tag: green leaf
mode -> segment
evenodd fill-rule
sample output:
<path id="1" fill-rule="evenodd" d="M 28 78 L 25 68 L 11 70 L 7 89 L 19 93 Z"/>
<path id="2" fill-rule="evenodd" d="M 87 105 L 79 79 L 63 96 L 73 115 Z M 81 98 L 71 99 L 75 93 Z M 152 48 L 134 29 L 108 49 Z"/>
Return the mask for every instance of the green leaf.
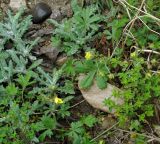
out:
<path id="1" fill-rule="evenodd" d="M 25 74 L 27 75 L 22 76 L 24 75 L 19 75 L 17 81 L 23 88 L 25 88 L 30 85 L 34 83 L 36 81 L 31 81 L 30 83 L 30 81 L 32 77 L 32 71 L 29 71 Z"/>
<path id="2" fill-rule="evenodd" d="M 84 130 L 83 125 L 80 121 L 76 122 L 72 122 L 71 124 L 71 127 L 69 131 L 68 133 L 67 131 L 67 135 L 71 138 L 77 139 L 75 138 L 77 138 L 85 132 L 85 128 Z"/>
<path id="3" fill-rule="evenodd" d="M 86 125 L 89 127 L 93 127 L 93 126 L 97 121 L 97 119 L 92 115 L 87 115 L 89 116 L 83 117 L 81 121 Z"/>
<path id="4" fill-rule="evenodd" d="M 51 38 L 52 44 L 54 47 L 59 47 L 61 42 L 60 38 L 55 36 Z"/>
<path id="5" fill-rule="evenodd" d="M 45 141 L 43 140 L 47 137 L 46 136 L 51 138 L 51 137 L 53 134 L 53 132 L 49 129 L 45 131 L 39 136 L 39 140 L 41 141 Z"/>
<path id="6" fill-rule="evenodd" d="M 71 6 L 74 13 L 79 12 L 81 10 L 81 6 L 80 8 L 77 2 L 77 0 L 72 0 L 71 2 Z"/>
<path id="7" fill-rule="evenodd" d="M 48 116 L 43 116 L 42 118 L 42 122 L 45 128 L 48 129 L 52 129 L 56 128 L 56 118 L 52 118 Z"/>
<path id="8" fill-rule="evenodd" d="M 90 69 L 87 68 L 85 64 L 80 61 L 76 61 L 78 62 L 75 62 L 75 68 L 76 72 L 81 73 L 89 72 L 87 71 Z"/>
<path id="9" fill-rule="evenodd" d="M 38 60 L 33 62 L 31 66 L 30 65 L 29 70 L 31 70 L 35 68 L 41 64 L 43 60 L 41 59 Z"/>
<path id="10" fill-rule="evenodd" d="M 134 130 L 134 129 L 138 131 L 139 129 L 140 131 L 141 126 L 139 121 L 137 120 L 132 120 L 131 123 L 130 129 L 133 130 Z"/>
<path id="11" fill-rule="evenodd" d="M 63 103 L 65 104 L 60 105 L 60 110 L 59 108 L 58 114 L 63 118 L 67 117 L 65 116 L 70 116 L 70 112 L 69 109 L 70 107 L 68 103 Z"/>
<path id="12" fill-rule="evenodd" d="M 96 76 L 96 80 L 97 86 L 101 89 L 105 89 L 107 86 L 106 78 L 103 76 L 98 75 Z"/>
<path id="13" fill-rule="evenodd" d="M 75 94 L 74 90 L 74 86 L 72 81 L 66 80 L 65 82 L 65 86 L 64 87 L 60 87 L 59 89 L 60 91 L 65 93 L 66 94 Z"/>
<path id="14" fill-rule="evenodd" d="M 42 121 L 34 123 L 33 123 L 30 125 L 33 131 L 34 130 L 36 132 L 40 131 L 45 130 L 45 128 L 42 122 Z"/>
<path id="15" fill-rule="evenodd" d="M 70 75 L 74 76 L 75 74 L 75 69 L 73 65 L 74 65 L 74 60 L 73 59 L 69 59 L 64 65 L 63 70 L 64 74 L 69 75 Z"/>
<path id="16" fill-rule="evenodd" d="M 17 94 L 18 90 L 18 88 L 14 86 L 16 85 L 14 83 L 10 83 L 6 88 L 6 91 L 9 96 L 13 96 Z"/>
<path id="17" fill-rule="evenodd" d="M 84 79 L 80 81 L 80 88 L 85 89 L 87 89 L 92 85 L 94 77 L 96 72 L 94 71 L 90 71 L 92 72 L 89 72 L 87 76 L 86 75 Z"/>

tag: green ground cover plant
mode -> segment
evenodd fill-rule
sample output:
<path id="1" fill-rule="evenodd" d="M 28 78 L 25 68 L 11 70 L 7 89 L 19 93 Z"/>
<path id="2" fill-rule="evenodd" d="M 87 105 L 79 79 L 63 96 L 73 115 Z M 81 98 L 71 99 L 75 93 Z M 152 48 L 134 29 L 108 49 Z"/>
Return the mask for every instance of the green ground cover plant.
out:
<path id="1" fill-rule="evenodd" d="M 32 42 L 23 39 L 23 35 L 30 25 L 31 23 L 31 17 L 29 16 L 22 20 L 20 16 L 24 13 L 22 8 L 15 16 L 9 10 L 8 14 L 8 18 L 4 22 L 0 24 L 1 33 L 0 35 L 2 39 L 0 51 L 0 69 L 1 67 L 0 76 L 0 125 L 1 129 L 0 134 L 0 143 L 4 143 L 8 144 L 11 143 L 20 144 L 25 143 L 27 144 L 32 142 L 37 143 L 44 141 L 46 137 L 51 137 L 53 136 L 58 138 L 56 135 L 56 129 L 60 129 L 61 134 L 60 139 L 66 136 L 69 137 L 75 141 L 82 139 L 86 140 L 87 136 L 85 137 L 85 129 L 82 125 L 86 125 L 90 127 L 97 121 L 92 115 L 84 117 L 81 121 L 76 123 L 80 123 L 79 130 L 74 131 L 74 123 L 71 124 L 71 128 L 65 131 L 58 122 L 58 119 L 64 118 L 70 115 L 69 109 L 70 107 L 70 103 L 69 101 L 73 98 L 74 90 L 72 83 L 68 80 L 66 80 L 66 85 L 59 87 L 57 83 L 62 74 L 62 68 L 58 70 L 54 69 L 52 73 L 46 73 L 40 66 L 42 60 L 37 58 L 33 56 L 31 51 L 34 46 L 37 42 L 39 38 Z M 5 47 L 5 43 L 10 40 L 13 44 L 13 48 L 6 50 Z M 65 93 L 64 97 L 59 98 L 60 93 Z M 78 138 L 71 135 L 81 134 Z"/>
<path id="2" fill-rule="evenodd" d="M 70 121 L 66 120 L 71 114 L 71 104 L 76 96 L 75 86 L 76 78 L 80 73 L 86 76 L 80 83 L 80 88 L 87 89 L 91 87 L 94 80 L 96 81 L 98 87 L 102 90 L 107 87 L 107 83 L 111 83 L 120 88 L 121 90 L 114 91 L 113 96 L 124 99 L 124 104 L 120 105 L 116 105 L 111 99 L 106 99 L 103 103 L 111 109 L 116 109 L 115 117 L 116 117 L 120 128 L 126 129 L 130 132 L 135 132 L 138 136 L 129 135 L 134 138 L 134 144 L 140 144 L 147 143 L 148 137 L 143 134 L 145 130 L 145 126 L 149 124 L 152 128 L 154 123 L 150 119 L 155 118 L 156 112 L 156 105 L 155 100 L 158 104 L 160 95 L 160 77 L 159 56 L 160 38 L 159 15 L 160 9 L 158 6 L 159 2 L 154 0 L 141 2 L 133 0 L 115 2 L 111 0 L 107 1 L 91 1 L 91 5 L 86 6 L 85 1 L 81 1 L 81 6 L 77 4 L 77 0 L 73 0 L 71 4 L 73 11 L 73 16 L 59 23 L 53 19 L 48 21 L 55 27 L 51 40 L 53 45 L 61 49 L 61 53 L 65 53 L 69 59 L 60 67 L 56 67 L 50 72 L 46 72 L 41 66 L 43 60 L 36 57 L 32 51 L 40 38 L 30 41 L 24 37 L 25 34 L 31 24 L 31 16 L 23 17 L 24 8 L 14 15 L 11 11 L 8 11 L 7 18 L 0 23 L 0 118 L 0 143 L 9 144 L 24 144 L 45 142 L 46 139 L 54 139 L 62 143 L 65 139 L 68 143 L 79 144 L 104 144 L 98 138 L 104 134 L 97 134 L 97 137 L 93 138 L 90 132 L 95 125 L 100 122 L 93 114 L 80 116 L 78 120 L 74 120 Z M 6 43 L 12 43 L 12 48 L 6 48 Z M 108 11 L 107 16 L 103 13 L 106 6 Z M 60 85 L 61 79 L 63 79 L 64 84 Z M 103 48 L 108 52 L 103 53 Z M 62 121 L 67 121 L 64 126 Z M 159 141 L 156 137 L 154 140 Z"/>

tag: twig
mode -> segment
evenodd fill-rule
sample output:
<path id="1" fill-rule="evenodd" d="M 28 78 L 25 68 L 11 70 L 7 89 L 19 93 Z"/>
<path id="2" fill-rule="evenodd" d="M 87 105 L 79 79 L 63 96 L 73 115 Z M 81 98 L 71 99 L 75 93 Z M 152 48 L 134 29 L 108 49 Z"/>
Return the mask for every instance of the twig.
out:
<path id="1" fill-rule="evenodd" d="M 152 53 L 149 53 L 147 60 L 147 67 L 149 70 L 151 66 L 150 63 L 150 58 Z"/>
<path id="2" fill-rule="evenodd" d="M 110 58 L 112 58 L 114 56 L 115 52 L 123 38 L 123 36 L 121 36 L 120 40 L 119 40 L 114 49 L 112 53 Z"/>
<path id="3" fill-rule="evenodd" d="M 127 2 L 125 1 L 127 0 L 120 0 L 120 4 L 121 3 L 125 2 L 128 6 L 141 12 L 145 14 L 149 17 L 159 22 L 160 22 L 160 19 L 142 10 L 135 7 L 131 5 Z"/>
<path id="4" fill-rule="evenodd" d="M 138 11 L 134 18 L 127 24 L 123 30 L 123 34 L 127 29 L 127 28 L 131 25 L 130 29 L 132 28 L 132 26 L 137 18 L 137 17 L 139 13 L 139 11 Z M 122 35 L 119 41 L 115 47 L 111 55 L 111 59 L 115 53 L 115 52 L 119 45 L 122 40 L 123 36 L 124 35 Z M 141 9 L 145 0 L 143 0 L 141 4 L 140 9 Z M 121 2 L 122 5 L 127 9 L 125 4 Z M 128 12 L 128 14 L 129 14 L 129 13 Z M 129 17 L 130 19 L 130 16 Z M 127 37 L 126 36 L 126 38 L 127 38 Z M 126 42 L 126 39 L 125 40 Z M 124 43 L 125 43 L 125 42 L 124 41 Z M 122 45 L 122 47 L 123 47 L 123 46 Z M 129 30 L 129 31 L 130 31 L 130 30 Z"/>
<path id="5" fill-rule="evenodd" d="M 137 51 L 142 52 L 140 51 L 148 53 L 153 53 L 159 55 L 160 55 L 160 52 L 155 51 L 153 50 L 143 49 L 141 50 L 136 47 L 137 46 L 133 46 L 130 48 L 135 48 Z"/>
<path id="6" fill-rule="evenodd" d="M 140 11 L 142 8 L 145 2 L 145 0 L 143 0 L 137 12 L 134 17 L 129 29 L 129 32 L 131 30 L 134 25 L 135 22 L 140 12 Z M 127 35 L 124 41 L 124 42 L 123 46 L 126 42 L 128 37 Z"/>
<path id="7" fill-rule="evenodd" d="M 123 3 L 121 3 L 125 8 L 127 12 L 129 19 L 131 19 L 131 14 L 130 16 L 129 10 L 125 4 Z M 115 1 L 114 0 L 114 2 L 115 2 Z"/>
<path id="8" fill-rule="evenodd" d="M 154 33 L 158 34 L 159 36 L 160 34 L 160 33 L 157 32 L 151 29 L 139 16 L 138 18 L 148 29 Z"/>
<path id="9" fill-rule="evenodd" d="M 85 99 L 73 105 L 68 109 L 70 109 L 84 102 L 85 100 Z"/>
<path id="10" fill-rule="evenodd" d="M 160 55 L 160 53 L 156 51 L 152 50 L 149 50 L 145 49 L 143 50 L 139 50 L 137 51 L 142 51 L 148 53 L 153 53 L 159 55 Z"/>
<path id="11" fill-rule="evenodd" d="M 156 74 L 160 74 L 160 71 L 156 71 L 152 70 L 150 71 Z"/>
<path id="12" fill-rule="evenodd" d="M 119 124 L 119 122 L 115 123 L 117 124 L 112 125 L 112 126 L 101 133 L 90 141 L 91 142 L 95 141 L 97 139 L 103 135 L 107 132 L 109 131 Z"/>

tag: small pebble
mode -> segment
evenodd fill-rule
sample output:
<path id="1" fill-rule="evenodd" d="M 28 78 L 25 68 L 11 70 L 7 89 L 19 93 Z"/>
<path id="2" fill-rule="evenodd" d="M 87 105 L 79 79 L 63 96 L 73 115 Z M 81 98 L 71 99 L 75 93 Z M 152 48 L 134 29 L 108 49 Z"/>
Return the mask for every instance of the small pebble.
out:
<path id="1" fill-rule="evenodd" d="M 32 12 L 33 19 L 32 20 L 34 24 L 38 24 L 44 22 L 48 17 L 49 19 L 50 14 L 51 16 L 52 11 L 50 7 L 51 6 L 46 5 L 48 4 L 43 3 L 39 3 L 37 4 L 36 4 L 32 11 Z"/>

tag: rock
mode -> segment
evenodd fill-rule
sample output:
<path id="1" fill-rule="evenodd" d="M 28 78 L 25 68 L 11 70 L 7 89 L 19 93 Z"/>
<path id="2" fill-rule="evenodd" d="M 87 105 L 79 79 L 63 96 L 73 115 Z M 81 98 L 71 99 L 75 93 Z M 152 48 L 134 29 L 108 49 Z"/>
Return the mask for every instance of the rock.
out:
<path id="1" fill-rule="evenodd" d="M 44 2 L 50 6 L 52 10 L 51 19 L 53 19 L 57 21 L 61 21 L 62 19 L 67 17 L 71 17 L 73 13 L 72 11 L 71 4 L 71 0 L 37 0 L 37 2 Z"/>
<path id="2" fill-rule="evenodd" d="M 67 60 L 67 56 L 66 55 L 62 55 L 58 57 L 56 61 L 56 65 L 58 66 L 62 66 Z"/>
<path id="3" fill-rule="evenodd" d="M 33 20 L 32 20 L 34 24 L 38 24 L 44 22 L 48 17 L 49 19 L 50 14 L 51 16 L 52 11 L 50 7 L 50 6 L 45 3 L 42 2 L 35 5 L 35 6 L 32 10 L 32 12 Z"/>
<path id="4" fill-rule="evenodd" d="M 23 6 L 26 7 L 26 1 L 24 0 L 10 0 L 10 1 L 9 5 L 12 10 L 17 11 Z"/>
<path id="5" fill-rule="evenodd" d="M 108 83 L 107 88 L 103 89 L 104 90 L 99 89 L 95 81 L 94 81 L 93 85 L 89 88 L 91 89 L 85 90 L 81 89 L 79 85 L 79 88 L 84 98 L 89 104 L 95 108 L 96 108 L 103 111 L 114 114 L 115 112 L 115 111 L 113 108 L 112 111 L 109 111 L 109 107 L 108 107 L 103 103 L 105 99 L 108 99 L 109 98 L 115 102 L 115 103 L 120 105 L 123 104 L 123 100 L 119 98 L 117 98 L 113 96 L 112 97 L 113 90 L 119 89 L 118 88 Z M 80 82 L 84 77 L 84 75 L 82 75 L 78 77 L 79 81 L 78 86 L 80 83 Z"/>
<path id="6" fill-rule="evenodd" d="M 59 50 L 58 49 L 53 47 L 52 45 L 47 45 L 49 46 L 44 46 L 40 48 L 39 53 L 39 55 L 42 55 L 43 54 L 47 57 L 52 60 L 52 64 L 53 63 L 56 61 L 57 57 L 58 53 L 59 55 Z"/>
<path id="7" fill-rule="evenodd" d="M 50 17 L 50 18 L 55 20 L 58 21 L 62 20 L 63 19 L 63 15 L 62 15 L 59 7 L 55 7 L 52 11 L 52 13 Z"/>
<path id="8" fill-rule="evenodd" d="M 51 35 L 53 33 L 53 29 L 49 28 L 42 28 L 44 29 L 41 28 L 40 30 L 36 30 L 34 34 L 30 36 L 32 37 L 30 38 L 42 37 L 47 35 Z"/>

